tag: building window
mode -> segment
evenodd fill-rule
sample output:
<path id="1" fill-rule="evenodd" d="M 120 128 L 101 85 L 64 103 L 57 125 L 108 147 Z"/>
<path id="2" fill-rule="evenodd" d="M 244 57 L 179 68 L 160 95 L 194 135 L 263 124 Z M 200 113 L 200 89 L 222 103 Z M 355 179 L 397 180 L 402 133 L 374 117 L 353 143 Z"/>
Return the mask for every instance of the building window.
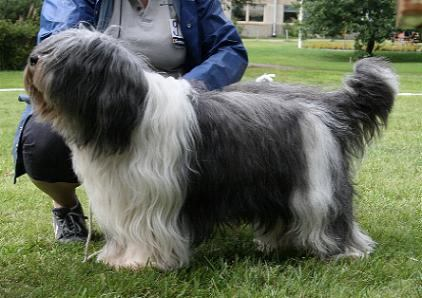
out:
<path id="1" fill-rule="evenodd" d="M 264 5 L 262 4 L 248 4 L 249 12 L 249 21 L 258 22 L 263 22 L 264 18 Z"/>
<path id="2" fill-rule="evenodd" d="M 255 22 L 263 22 L 264 20 L 264 9 L 265 5 L 263 4 L 257 4 L 252 2 L 247 4 L 236 2 L 238 1 L 232 1 L 232 19 L 236 21 Z"/>
<path id="3" fill-rule="evenodd" d="M 232 19 L 236 21 L 246 21 L 246 10 L 247 4 L 237 3 L 237 1 L 232 1 Z"/>
<path id="4" fill-rule="evenodd" d="M 284 12 L 283 17 L 284 23 L 292 23 L 298 19 L 298 12 L 297 10 L 294 6 L 290 5 L 284 5 Z"/>

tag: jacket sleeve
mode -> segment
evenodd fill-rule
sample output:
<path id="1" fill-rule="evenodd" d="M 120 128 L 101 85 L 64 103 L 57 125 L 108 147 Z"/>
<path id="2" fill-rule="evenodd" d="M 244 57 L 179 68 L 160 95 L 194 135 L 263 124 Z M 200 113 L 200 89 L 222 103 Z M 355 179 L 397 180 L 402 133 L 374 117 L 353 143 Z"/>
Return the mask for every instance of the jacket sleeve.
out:
<path id="1" fill-rule="evenodd" d="M 248 58 L 246 50 L 235 27 L 226 17 L 222 9 L 220 1 L 216 0 L 205 0 L 201 1 L 197 1 L 198 5 L 198 24 L 199 36 L 204 40 L 199 40 L 203 61 L 188 72 L 183 77 L 188 80 L 202 81 L 209 90 L 217 89 L 236 82 L 240 80 L 248 64 Z"/>
<path id="2" fill-rule="evenodd" d="M 92 24 L 94 21 L 94 14 L 95 0 L 44 0 L 41 12 L 40 23 L 40 30 L 37 39 L 37 44 L 51 35 L 69 28 L 75 27 L 81 21 L 85 21 Z"/>

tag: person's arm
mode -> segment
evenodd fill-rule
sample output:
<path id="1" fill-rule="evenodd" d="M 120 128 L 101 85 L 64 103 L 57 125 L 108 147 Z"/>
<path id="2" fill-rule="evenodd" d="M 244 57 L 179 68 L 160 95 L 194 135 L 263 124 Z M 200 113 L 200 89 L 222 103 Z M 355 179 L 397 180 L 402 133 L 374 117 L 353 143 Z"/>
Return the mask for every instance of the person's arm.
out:
<path id="1" fill-rule="evenodd" d="M 233 24 L 227 18 L 222 10 L 220 1 L 216 0 L 203 0 L 198 2 L 198 23 L 199 35 L 204 39 L 198 41 L 201 48 L 203 60 L 200 64 L 194 67 L 183 76 L 188 80 L 203 82 L 209 90 L 217 89 L 236 82 L 240 80 L 247 66 L 248 62 L 247 53 Z"/>
<path id="2" fill-rule="evenodd" d="M 40 22 L 40 30 L 37 39 L 37 44 L 51 35 L 63 30 L 77 26 L 80 21 L 85 21 L 93 24 L 94 20 L 94 14 L 95 0 L 69 0 L 65 1 L 61 0 L 44 0 L 41 13 Z"/>

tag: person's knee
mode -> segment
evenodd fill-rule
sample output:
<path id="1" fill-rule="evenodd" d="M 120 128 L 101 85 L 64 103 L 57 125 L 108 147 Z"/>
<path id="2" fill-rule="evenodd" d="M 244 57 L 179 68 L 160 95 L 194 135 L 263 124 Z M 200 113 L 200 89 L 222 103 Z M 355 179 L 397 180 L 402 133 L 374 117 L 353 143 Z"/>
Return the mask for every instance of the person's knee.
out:
<path id="1" fill-rule="evenodd" d="M 27 173 L 33 180 L 36 180 L 48 182 L 64 182 L 77 183 L 77 178 L 73 171 L 72 166 L 70 149 L 67 146 L 64 141 L 59 135 L 52 131 L 50 127 L 44 124 L 31 121 L 24 131 L 22 138 L 22 154 L 24 166 Z"/>

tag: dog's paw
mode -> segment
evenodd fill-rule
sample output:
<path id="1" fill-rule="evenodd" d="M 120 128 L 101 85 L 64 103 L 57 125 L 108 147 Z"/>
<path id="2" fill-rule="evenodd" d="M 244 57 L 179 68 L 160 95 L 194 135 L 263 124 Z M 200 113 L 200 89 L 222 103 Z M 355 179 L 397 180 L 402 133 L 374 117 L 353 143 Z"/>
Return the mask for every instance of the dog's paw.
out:
<path id="1" fill-rule="evenodd" d="M 97 257 L 97 261 L 101 262 L 107 265 L 116 269 L 120 269 L 125 268 L 134 270 L 143 268 L 152 265 L 150 255 L 145 250 L 138 246 L 132 245 L 119 246 L 112 242 L 108 242 L 103 248 Z"/>
<path id="2" fill-rule="evenodd" d="M 147 267 L 155 267 L 153 263 L 150 258 L 146 258 L 142 256 L 136 255 L 126 255 L 128 254 L 111 256 L 110 255 L 106 256 L 100 254 L 97 259 L 97 261 L 101 262 L 115 269 L 123 269 L 138 270 Z"/>
<path id="3" fill-rule="evenodd" d="M 348 259 L 356 260 L 365 258 L 369 256 L 369 255 L 372 251 L 372 249 L 367 249 L 369 250 L 364 251 L 351 247 L 350 248 L 346 248 L 344 252 L 339 254 L 334 255 L 329 257 L 329 259 L 333 260 Z"/>
<path id="4" fill-rule="evenodd" d="M 148 266 L 151 266 L 149 262 L 141 262 L 134 260 L 130 260 L 123 258 L 100 258 L 99 256 L 98 260 L 106 265 L 111 267 L 116 270 L 123 269 L 138 270 L 144 268 Z"/>
<path id="5" fill-rule="evenodd" d="M 270 242 L 261 240 L 262 239 L 254 239 L 253 241 L 256 246 L 256 249 L 261 252 L 267 254 L 271 253 L 279 249 L 279 246 L 275 243 Z"/>

